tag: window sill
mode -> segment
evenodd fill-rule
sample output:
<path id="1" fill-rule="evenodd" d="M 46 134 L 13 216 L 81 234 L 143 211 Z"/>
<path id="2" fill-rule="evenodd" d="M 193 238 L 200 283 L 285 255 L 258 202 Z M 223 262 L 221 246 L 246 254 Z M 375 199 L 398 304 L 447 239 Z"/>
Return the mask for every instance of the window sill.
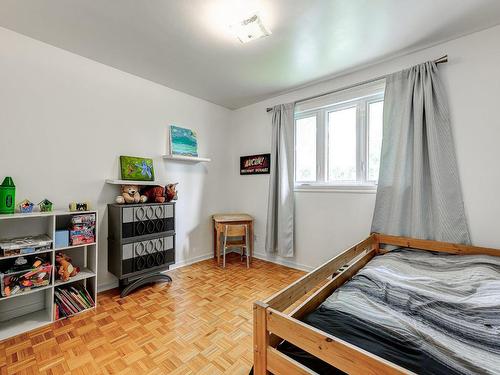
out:
<path id="1" fill-rule="evenodd" d="M 330 185 L 326 186 L 310 185 L 299 185 L 294 187 L 294 192 L 301 193 L 337 193 L 360 194 L 376 194 L 377 190 L 377 187 L 372 185 Z"/>

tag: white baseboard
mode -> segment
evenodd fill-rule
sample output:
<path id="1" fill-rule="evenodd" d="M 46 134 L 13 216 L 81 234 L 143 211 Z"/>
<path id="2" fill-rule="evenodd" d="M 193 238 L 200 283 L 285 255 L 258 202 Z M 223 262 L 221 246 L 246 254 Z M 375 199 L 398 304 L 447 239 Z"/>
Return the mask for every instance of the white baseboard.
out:
<path id="1" fill-rule="evenodd" d="M 117 278 L 116 280 L 114 280 L 114 281 L 101 284 L 98 285 L 97 290 L 98 293 L 103 292 L 107 290 L 113 289 L 118 287 L 119 285 Z"/>
<path id="2" fill-rule="evenodd" d="M 263 252 L 255 252 L 253 257 L 263 260 L 278 264 L 292 268 L 297 269 L 308 272 L 312 271 L 315 268 L 310 266 L 297 263 L 292 260 L 291 260 L 284 258 L 273 256 Z"/>
<path id="3" fill-rule="evenodd" d="M 170 267 L 168 271 L 164 271 L 167 272 L 171 270 L 183 267 L 196 263 L 209 259 L 213 258 L 213 252 L 209 252 L 195 257 L 177 262 Z"/>

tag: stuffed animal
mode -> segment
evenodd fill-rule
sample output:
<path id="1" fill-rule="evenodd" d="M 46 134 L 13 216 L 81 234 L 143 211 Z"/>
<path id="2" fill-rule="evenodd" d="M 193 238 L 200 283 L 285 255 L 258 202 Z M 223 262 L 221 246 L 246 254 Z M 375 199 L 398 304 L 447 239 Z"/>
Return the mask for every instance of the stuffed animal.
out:
<path id="1" fill-rule="evenodd" d="M 147 201 L 147 197 L 139 194 L 139 185 L 121 185 L 121 195 L 117 196 L 116 203 L 121 204 L 128 203 L 126 204 L 137 203 L 144 203 Z"/>
<path id="2" fill-rule="evenodd" d="M 63 253 L 56 253 L 56 257 L 57 273 L 59 278 L 63 281 L 68 281 L 72 277 L 76 275 L 80 271 L 79 267 L 74 267 L 71 263 L 71 258 Z"/>
<path id="3" fill-rule="evenodd" d="M 175 184 L 167 184 L 166 189 L 166 196 L 167 202 L 169 202 L 173 200 L 177 200 L 177 194 L 176 187 L 178 183 L 173 183 Z"/>
<path id="4" fill-rule="evenodd" d="M 146 196 L 148 202 L 160 203 L 164 203 L 166 198 L 165 197 L 165 190 L 166 189 L 161 186 L 151 186 L 142 190 L 142 194 Z"/>

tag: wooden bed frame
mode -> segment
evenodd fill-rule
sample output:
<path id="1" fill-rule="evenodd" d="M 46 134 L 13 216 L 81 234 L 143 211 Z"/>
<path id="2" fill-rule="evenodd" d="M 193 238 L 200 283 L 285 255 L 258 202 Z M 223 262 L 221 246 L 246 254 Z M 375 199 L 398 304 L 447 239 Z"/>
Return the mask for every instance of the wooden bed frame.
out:
<path id="1" fill-rule="evenodd" d="M 375 256 L 384 252 L 380 245 L 389 245 L 457 254 L 483 254 L 500 256 L 500 250 L 496 249 L 471 246 L 428 240 L 422 240 L 374 233 L 369 237 L 341 253 L 266 300 L 255 302 L 253 307 L 254 321 L 254 375 L 263 375 L 269 372 L 276 375 L 313 374 L 316 373 L 276 349 L 277 345 L 283 340 L 287 341 L 335 367 L 349 374 L 411 374 L 411 372 L 393 363 L 368 352 L 334 336 L 301 322 L 301 318 L 314 310 L 335 290 L 351 278 Z M 320 284 L 324 283 L 318 289 L 290 311 L 283 312 Z"/>

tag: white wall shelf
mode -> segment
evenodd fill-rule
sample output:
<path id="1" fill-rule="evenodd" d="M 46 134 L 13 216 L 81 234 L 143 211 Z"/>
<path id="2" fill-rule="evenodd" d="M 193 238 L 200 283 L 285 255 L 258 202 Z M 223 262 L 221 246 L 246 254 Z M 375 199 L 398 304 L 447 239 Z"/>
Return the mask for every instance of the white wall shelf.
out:
<path id="1" fill-rule="evenodd" d="M 108 184 L 117 185 L 129 185 L 150 186 L 161 186 L 165 185 L 160 182 L 156 181 L 139 181 L 131 180 L 111 179 L 107 179 L 104 181 Z"/>
<path id="2" fill-rule="evenodd" d="M 8 338 L 46 325 L 55 322 L 55 304 L 54 291 L 60 286 L 72 283 L 83 284 L 97 305 L 97 275 L 98 249 L 97 240 L 98 216 L 96 211 L 80 211 L 76 212 L 62 211 L 55 211 L 51 212 L 37 212 L 25 214 L 18 213 L 14 214 L 0 215 L 0 238 L 9 238 L 21 236 L 37 235 L 44 232 L 54 241 L 55 237 L 55 230 L 66 229 L 72 215 L 91 213 L 96 214 L 96 243 L 78 245 L 61 248 L 54 248 L 54 243 L 51 249 L 42 250 L 34 253 L 0 257 L 0 265 L 7 260 L 21 256 L 28 257 L 40 254 L 48 254 L 53 268 L 49 285 L 6 297 L 0 297 L 0 340 Z M 80 272 L 69 280 L 65 282 L 56 279 L 55 255 L 58 251 L 63 251 L 72 258 L 72 262 L 74 266 L 80 267 Z M 95 307 L 80 312 L 93 310 Z"/>
<path id="3" fill-rule="evenodd" d="M 209 162 L 212 160 L 209 158 L 197 157 L 187 156 L 177 155 L 165 154 L 167 155 L 163 155 L 163 159 L 174 161 L 187 162 L 196 163 L 205 162 Z"/>

